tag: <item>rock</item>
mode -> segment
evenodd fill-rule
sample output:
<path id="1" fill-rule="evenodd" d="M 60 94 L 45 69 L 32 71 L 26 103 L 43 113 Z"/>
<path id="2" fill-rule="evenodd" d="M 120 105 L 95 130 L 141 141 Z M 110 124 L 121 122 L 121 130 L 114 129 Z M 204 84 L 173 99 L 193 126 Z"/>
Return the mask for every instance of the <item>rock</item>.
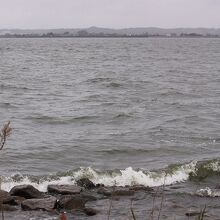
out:
<path id="1" fill-rule="evenodd" d="M 20 186 L 16 186 L 11 189 L 10 194 L 10 195 L 14 196 L 18 196 L 23 197 L 27 199 L 37 198 L 41 198 L 45 195 L 44 194 L 35 188 L 31 185 L 18 185 Z"/>
<path id="2" fill-rule="evenodd" d="M 189 217 L 196 216 L 200 215 L 201 213 L 201 211 L 195 210 L 191 210 L 185 213 L 185 215 Z M 205 211 L 204 213 L 206 213 Z"/>
<path id="3" fill-rule="evenodd" d="M 100 187 L 104 187 L 104 184 L 97 184 L 95 185 L 98 189 Z"/>
<path id="4" fill-rule="evenodd" d="M 91 208 L 84 208 L 84 210 L 82 211 L 84 211 L 86 215 L 90 216 L 94 216 L 94 215 L 98 214 L 98 210 Z"/>
<path id="5" fill-rule="evenodd" d="M 18 205 L 20 205 L 22 201 L 26 200 L 25 199 L 24 197 L 16 196 L 12 196 L 12 197 Z"/>
<path id="6" fill-rule="evenodd" d="M 47 197 L 39 199 L 28 199 L 24 200 L 21 204 L 21 208 L 26 211 L 27 210 L 41 210 L 50 211 L 54 209 L 56 202 L 56 197 L 50 196 L 51 197 Z"/>
<path id="7" fill-rule="evenodd" d="M 7 192 L 3 190 L 0 190 L 0 204 L 4 202 L 4 200 L 8 200 L 6 199 L 10 198 L 10 194 Z"/>
<path id="8" fill-rule="evenodd" d="M 70 185 L 48 185 L 48 192 L 51 193 L 66 195 L 67 194 L 79 194 L 82 190 L 82 188 L 78 186 Z"/>
<path id="9" fill-rule="evenodd" d="M 129 188 L 121 188 L 120 187 L 116 188 L 113 192 L 113 195 L 118 196 L 129 196 L 134 195 L 134 191 L 132 190 L 127 189 Z"/>
<path id="10" fill-rule="evenodd" d="M 0 190 L 0 204 L 16 205 L 18 205 L 18 202 L 17 204 L 15 200 L 12 196 L 11 197 L 9 193 L 3 190 Z"/>
<path id="11" fill-rule="evenodd" d="M 97 192 L 99 194 L 103 194 L 105 196 L 111 196 L 112 194 L 112 190 L 109 189 L 105 187 L 102 187 L 98 189 Z"/>
<path id="12" fill-rule="evenodd" d="M 7 204 L 4 204 L 0 205 L 0 210 L 5 211 L 15 211 L 19 210 L 15 207 Z"/>
<path id="13" fill-rule="evenodd" d="M 1 190 L 0 191 L 0 199 L 1 201 L 6 198 L 10 196 L 10 195 L 7 191 Z"/>
<path id="14" fill-rule="evenodd" d="M 81 179 L 80 179 L 76 181 L 78 185 L 85 188 L 86 189 L 91 189 L 95 188 L 95 187 L 94 183 L 87 178 L 83 178 Z"/>
<path id="15" fill-rule="evenodd" d="M 130 190 L 129 188 L 120 187 L 112 188 L 101 187 L 103 188 L 98 189 L 97 192 L 98 194 L 102 194 L 106 196 L 129 196 L 134 195 L 134 190 Z"/>
<path id="16" fill-rule="evenodd" d="M 61 197 L 59 201 L 61 206 L 65 209 L 71 210 L 74 209 L 83 209 L 85 208 L 85 204 L 88 200 L 84 198 L 80 195 L 76 195 L 78 194 L 74 195 L 65 195 Z"/>
<path id="17" fill-rule="evenodd" d="M 5 199 L 4 199 L 2 203 L 5 204 L 6 204 L 10 205 L 15 206 L 20 204 L 16 202 L 15 198 L 14 198 L 10 196 L 8 197 Z"/>
<path id="18" fill-rule="evenodd" d="M 149 191 L 154 191 L 153 188 L 147 186 L 139 185 L 133 185 L 135 186 L 131 186 L 129 189 L 129 190 L 136 191 L 148 191 L 151 192 Z"/>
<path id="19" fill-rule="evenodd" d="M 90 192 L 83 192 L 80 194 L 82 197 L 83 198 L 87 201 L 96 201 L 98 198 L 94 196 L 94 193 L 92 196 Z"/>

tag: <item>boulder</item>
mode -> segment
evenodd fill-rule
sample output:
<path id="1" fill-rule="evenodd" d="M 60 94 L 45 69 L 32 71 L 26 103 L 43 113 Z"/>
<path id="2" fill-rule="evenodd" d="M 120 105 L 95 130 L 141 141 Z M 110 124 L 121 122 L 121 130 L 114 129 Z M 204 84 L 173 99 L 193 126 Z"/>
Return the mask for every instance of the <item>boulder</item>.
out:
<path id="1" fill-rule="evenodd" d="M 10 197 L 10 194 L 7 192 L 3 190 L 0 190 L 0 203 L 4 203 L 2 202 Z"/>
<path id="2" fill-rule="evenodd" d="M 153 188 L 147 186 L 139 185 L 133 185 L 135 186 L 131 186 L 129 189 L 129 190 L 136 191 L 148 191 L 149 192 L 154 191 Z"/>
<path id="3" fill-rule="evenodd" d="M 82 190 L 82 188 L 78 186 L 72 185 L 48 185 L 48 191 L 49 193 L 60 194 L 64 195 L 73 194 L 79 194 Z"/>
<path id="4" fill-rule="evenodd" d="M 41 210 L 50 211 L 54 209 L 55 205 L 57 200 L 56 197 L 50 196 L 51 197 L 47 197 L 39 199 L 28 199 L 24 200 L 21 204 L 21 208 L 26 211 L 27 210 Z"/>
<path id="5" fill-rule="evenodd" d="M 196 216 L 200 215 L 201 213 L 201 211 L 197 210 L 191 210 L 185 213 L 185 215 L 189 217 Z"/>
<path id="6" fill-rule="evenodd" d="M 38 198 L 42 198 L 44 195 L 45 194 L 41 192 L 35 188 L 31 185 L 18 185 L 20 186 L 16 186 L 12 188 L 10 192 L 9 192 L 11 196 L 18 196 L 23 197 L 27 199 Z"/>
<path id="7" fill-rule="evenodd" d="M 77 209 L 83 209 L 85 208 L 85 204 L 88 200 L 82 197 L 84 196 L 81 195 L 77 195 L 77 194 L 75 195 L 65 195 L 61 196 L 60 201 L 59 199 L 60 204 L 63 208 L 68 210 Z"/>
<path id="8" fill-rule="evenodd" d="M 4 204 L 6 204 L 14 206 L 19 205 L 19 203 L 14 199 L 16 198 L 10 196 L 6 198 L 1 202 Z"/>
<path id="9" fill-rule="evenodd" d="M 83 192 L 80 194 L 82 197 L 83 198 L 87 201 L 96 201 L 98 199 L 96 194 L 96 196 L 94 196 L 95 193 L 92 194 L 91 192 Z"/>
<path id="10" fill-rule="evenodd" d="M 85 214 L 89 216 L 93 216 L 97 214 L 98 214 L 98 210 L 91 208 L 86 208 L 88 207 L 84 208 L 84 210 L 83 210 Z"/>
<path id="11" fill-rule="evenodd" d="M 113 195 L 116 196 L 130 196 L 134 195 L 134 190 L 130 190 L 127 188 L 121 188 L 120 187 L 116 188 L 113 192 Z"/>
<path id="12" fill-rule="evenodd" d="M 0 198 L 1 200 L 10 196 L 10 195 L 7 191 L 1 190 L 0 191 Z"/>
<path id="13" fill-rule="evenodd" d="M 92 189 L 96 187 L 94 183 L 87 178 L 82 178 L 76 181 L 77 182 L 77 186 L 78 185 L 85 188 L 86 189 Z"/>
<path id="14" fill-rule="evenodd" d="M 14 206 L 12 206 L 7 204 L 3 204 L 1 205 L 0 206 L 0 210 L 3 211 L 17 211 L 18 209 Z"/>
<path id="15" fill-rule="evenodd" d="M 98 189 L 97 192 L 99 194 L 103 194 L 105 196 L 111 196 L 112 195 L 112 191 L 114 190 L 104 187 L 102 187 Z"/>
<path id="16" fill-rule="evenodd" d="M 98 188 L 100 187 L 104 187 L 106 185 L 102 184 L 98 184 L 94 185 Z"/>
<path id="17" fill-rule="evenodd" d="M 18 205 L 18 202 L 17 204 L 15 200 L 12 196 L 11 197 L 9 193 L 3 190 L 0 190 L 0 204 L 16 205 Z"/>
<path id="18" fill-rule="evenodd" d="M 129 196 L 134 195 L 134 190 L 130 190 L 129 188 L 118 187 L 114 188 L 110 188 L 102 187 L 103 188 L 99 188 L 97 192 L 97 193 L 102 194 L 106 196 Z"/>

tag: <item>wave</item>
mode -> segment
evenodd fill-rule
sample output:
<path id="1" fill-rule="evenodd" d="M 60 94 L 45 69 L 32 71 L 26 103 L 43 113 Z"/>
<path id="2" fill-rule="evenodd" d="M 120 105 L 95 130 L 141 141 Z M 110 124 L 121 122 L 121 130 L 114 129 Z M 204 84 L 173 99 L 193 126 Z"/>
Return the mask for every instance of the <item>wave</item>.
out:
<path id="1" fill-rule="evenodd" d="M 125 113 L 121 113 L 117 114 L 115 117 L 114 115 L 114 119 L 123 118 L 128 118 L 132 117 L 131 114 Z"/>
<path id="2" fill-rule="evenodd" d="M 32 120 L 40 123 L 51 124 L 55 125 L 58 124 L 70 124 L 77 121 L 85 121 L 83 120 L 89 121 L 94 120 L 98 118 L 98 116 L 87 116 L 71 117 L 56 117 L 50 116 L 41 115 L 37 116 L 31 116 L 24 118 L 28 120 Z"/>
<path id="3" fill-rule="evenodd" d="M 40 177 L 24 175 L 19 174 L 8 177 L 1 177 L 1 188 L 4 190 L 9 191 L 13 186 L 25 184 L 30 184 L 42 191 L 46 191 L 49 184 L 75 184 L 76 180 L 80 179 L 85 177 L 90 179 L 94 184 L 103 184 L 106 186 L 122 186 L 143 185 L 152 187 L 164 185 L 169 185 L 184 181 L 188 179 L 190 172 L 194 171 L 195 162 L 191 162 L 191 163 L 183 165 L 178 166 L 167 171 L 154 171 L 134 170 L 131 166 L 123 170 L 118 170 L 102 171 L 96 170 L 90 167 L 69 171 L 65 173 L 58 173 L 54 175 L 42 176 Z"/>
<path id="4" fill-rule="evenodd" d="M 200 181 L 207 178 L 215 175 L 220 174 L 220 161 L 219 159 L 215 159 L 213 160 L 201 161 L 197 162 L 196 166 L 195 167 L 195 172 L 192 172 L 190 175 L 190 180 L 199 181 Z"/>
<path id="5" fill-rule="evenodd" d="M 29 88 L 25 86 L 14 85 L 8 84 L 9 85 L 4 84 L 0 84 L 0 89 L 5 90 L 23 90 L 21 91 L 26 90 L 34 90 L 31 88 Z"/>
<path id="6" fill-rule="evenodd" d="M 9 109 L 13 108 L 14 109 L 19 108 L 14 104 L 12 104 L 8 102 L 3 102 L 5 103 L 0 103 L 0 107 L 3 108 L 8 109 L 11 108 Z"/>
<path id="7" fill-rule="evenodd" d="M 198 190 L 197 190 L 195 194 L 202 197 L 220 197 L 220 190 L 218 189 L 212 189 L 208 187 L 205 187 L 205 188 Z"/>
<path id="8" fill-rule="evenodd" d="M 212 160 L 210 161 L 205 161 L 199 162 L 195 161 L 185 164 L 176 164 L 170 165 L 164 169 L 161 170 L 149 171 L 137 169 L 137 170 L 131 167 L 121 170 L 107 170 L 103 171 L 94 169 L 90 167 L 81 168 L 76 170 L 72 170 L 65 172 L 53 174 L 45 176 L 36 176 L 16 174 L 8 177 L 4 176 L 1 177 L 1 189 L 8 191 L 14 186 L 24 184 L 30 184 L 42 191 L 47 191 L 47 186 L 50 184 L 68 184 L 70 185 L 75 184 L 78 179 L 83 178 L 87 178 L 91 180 L 94 184 L 103 184 L 106 186 L 125 186 L 142 185 L 152 187 L 156 187 L 164 185 L 172 185 L 178 183 L 187 181 L 200 180 L 209 176 L 220 172 L 220 160 Z M 218 196 L 217 193 L 220 197 L 220 191 L 214 190 L 214 191 L 207 188 L 199 191 L 198 190 L 197 195 L 204 196 Z"/>

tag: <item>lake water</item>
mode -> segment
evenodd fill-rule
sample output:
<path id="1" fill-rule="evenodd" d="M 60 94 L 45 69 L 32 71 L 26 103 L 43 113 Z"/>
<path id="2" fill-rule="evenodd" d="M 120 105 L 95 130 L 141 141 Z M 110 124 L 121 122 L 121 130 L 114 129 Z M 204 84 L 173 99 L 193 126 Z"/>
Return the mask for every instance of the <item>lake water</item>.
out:
<path id="1" fill-rule="evenodd" d="M 56 182 L 69 183 L 82 176 L 86 176 L 96 183 L 103 183 L 107 185 L 123 185 L 142 184 L 152 186 L 188 181 L 190 173 L 193 172 L 195 176 L 199 175 L 198 170 L 211 171 L 218 174 L 220 168 L 220 39 L 182 39 L 178 38 L 114 39 L 77 38 L 75 39 L 0 39 L 0 122 L 2 126 L 7 120 L 11 121 L 13 132 L 0 154 L 0 170 L 3 180 L 3 189 L 9 190 L 13 185 L 30 182 L 40 189 L 44 190 L 48 182 L 52 181 Z M 33 182 L 36 178 L 40 179 L 40 183 Z"/>

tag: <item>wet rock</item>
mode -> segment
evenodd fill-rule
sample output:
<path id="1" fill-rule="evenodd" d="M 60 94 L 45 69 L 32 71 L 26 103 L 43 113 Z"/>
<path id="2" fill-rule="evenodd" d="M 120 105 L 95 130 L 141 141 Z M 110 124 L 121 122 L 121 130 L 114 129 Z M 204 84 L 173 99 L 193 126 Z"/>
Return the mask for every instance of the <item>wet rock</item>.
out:
<path id="1" fill-rule="evenodd" d="M 7 200 L 10 196 L 11 195 L 7 192 L 3 190 L 0 190 L 0 204 L 4 202 L 4 200 Z"/>
<path id="2" fill-rule="evenodd" d="M 61 197 L 59 201 L 61 206 L 65 209 L 71 210 L 74 209 L 83 209 L 85 208 L 85 204 L 88 200 L 82 197 L 84 196 L 80 195 L 77 195 L 78 194 L 74 195 L 65 195 Z"/>
<path id="3" fill-rule="evenodd" d="M 3 190 L 0 190 L 0 204 L 16 205 L 18 205 L 13 197 L 12 196 L 11 197 L 9 193 Z"/>
<path id="4" fill-rule="evenodd" d="M 80 194 L 84 199 L 86 199 L 88 201 L 94 201 L 100 198 L 99 197 L 97 194 L 97 193 L 89 191 L 85 192 L 85 191 Z"/>
<path id="5" fill-rule="evenodd" d="M 19 210 L 15 207 L 7 204 L 4 204 L 0 205 L 0 210 L 3 211 L 15 211 Z"/>
<path id="6" fill-rule="evenodd" d="M 22 204 L 20 203 L 26 199 L 23 197 L 17 196 L 13 196 L 11 197 L 15 200 L 15 204 L 16 202 L 19 206 L 20 205 Z"/>
<path id="7" fill-rule="evenodd" d="M 14 206 L 18 205 L 20 204 L 16 202 L 15 198 L 14 198 L 10 196 L 6 198 L 1 202 L 4 204 L 6 204 Z"/>
<path id="8" fill-rule="evenodd" d="M 39 199 L 28 199 L 24 200 L 21 204 L 21 208 L 26 211 L 27 210 L 41 210 L 50 211 L 54 209 L 56 202 L 56 197 L 50 196 L 51 197 L 47 197 Z"/>
<path id="9" fill-rule="evenodd" d="M 94 215 L 98 214 L 98 210 L 91 208 L 84 208 L 84 210 L 82 211 L 84 211 L 86 215 L 90 216 L 94 216 Z"/>
<path id="10" fill-rule="evenodd" d="M 82 190 L 82 188 L 78 186 L 72 185 L 48 185 L 48 192 L 51 193 L 66 195 L 71 194 L 79 194 Z"/>
<path id="11" fill-rule="evenodd" d="M 131 186 L 129 189 L 129 190 L 136 191 L 146 191 L 151 192 L 149 191 L 154 191 L 153 188 L 147 186 L 139 185 L 133 185 L 135 186 Z"/>
<path id="12" fill-rule="evenodd" d="M 31 185 L 21 185 L 13 187 L 9 193 L 10 193 L 10 195 L 14 196 L 18 196 L 23 197 L 27 199 L 37 198 L 41 198 L 45 195 L 44 194 L 35 188 Z"/>
<path id="13" fill-rule="evenodd" d="M 80 179 L 75 182 L 77 182 L 77 186 L 78 185 L 85 188 L 86 189 L 91 189 L 95 188 L 95 187 L 94 183 L 87 178 L 83 178 L 81 179 Z"/>
<path id="14" fill-rule="evenodd" d="M 134 195 L 134 191 L 129 189 L 130 188 L 121 188 L 120 187 L 116 188 L 113 192 L 113 195 L 118 196 L 129 196 Z"/>
<path id="15" fill-rule="evenodd" d="M 100 187 L 104 187 L 104 184 L 97 184 L 95 185 L 98 189 Z"/>
<path id="16" fill-rule="evenodd" d="M 1 190 L 0 191 L 0 200 L 1 200 L 10 196 L 10 195 L 7 191 Z"/>
<path id="17" fill-rule="evenodd" d="M 134 195 L 134 193 L 135 191 L 128 188 L 121 187 L 111 188 L 103 187 L 97 190 L 98 195 L 99 194 L 102 194 L 106 196 L 129 196 Z"/>
<path id="18" fill-rule="evenodd" d="M 97 192 L 99 194 L 103 194 L 105 196 L 111 196 L 112 194 L 112 189 L 106 188 L 107 187 L 102 187 L 98 189 Z"/>
<path id="19" fill-rule="evenodd" d="M 184 214 L 189 217 L 196 216 L 200 215 L 201 213 L 201 211 L 195 210 L 190 210 Z"/>

